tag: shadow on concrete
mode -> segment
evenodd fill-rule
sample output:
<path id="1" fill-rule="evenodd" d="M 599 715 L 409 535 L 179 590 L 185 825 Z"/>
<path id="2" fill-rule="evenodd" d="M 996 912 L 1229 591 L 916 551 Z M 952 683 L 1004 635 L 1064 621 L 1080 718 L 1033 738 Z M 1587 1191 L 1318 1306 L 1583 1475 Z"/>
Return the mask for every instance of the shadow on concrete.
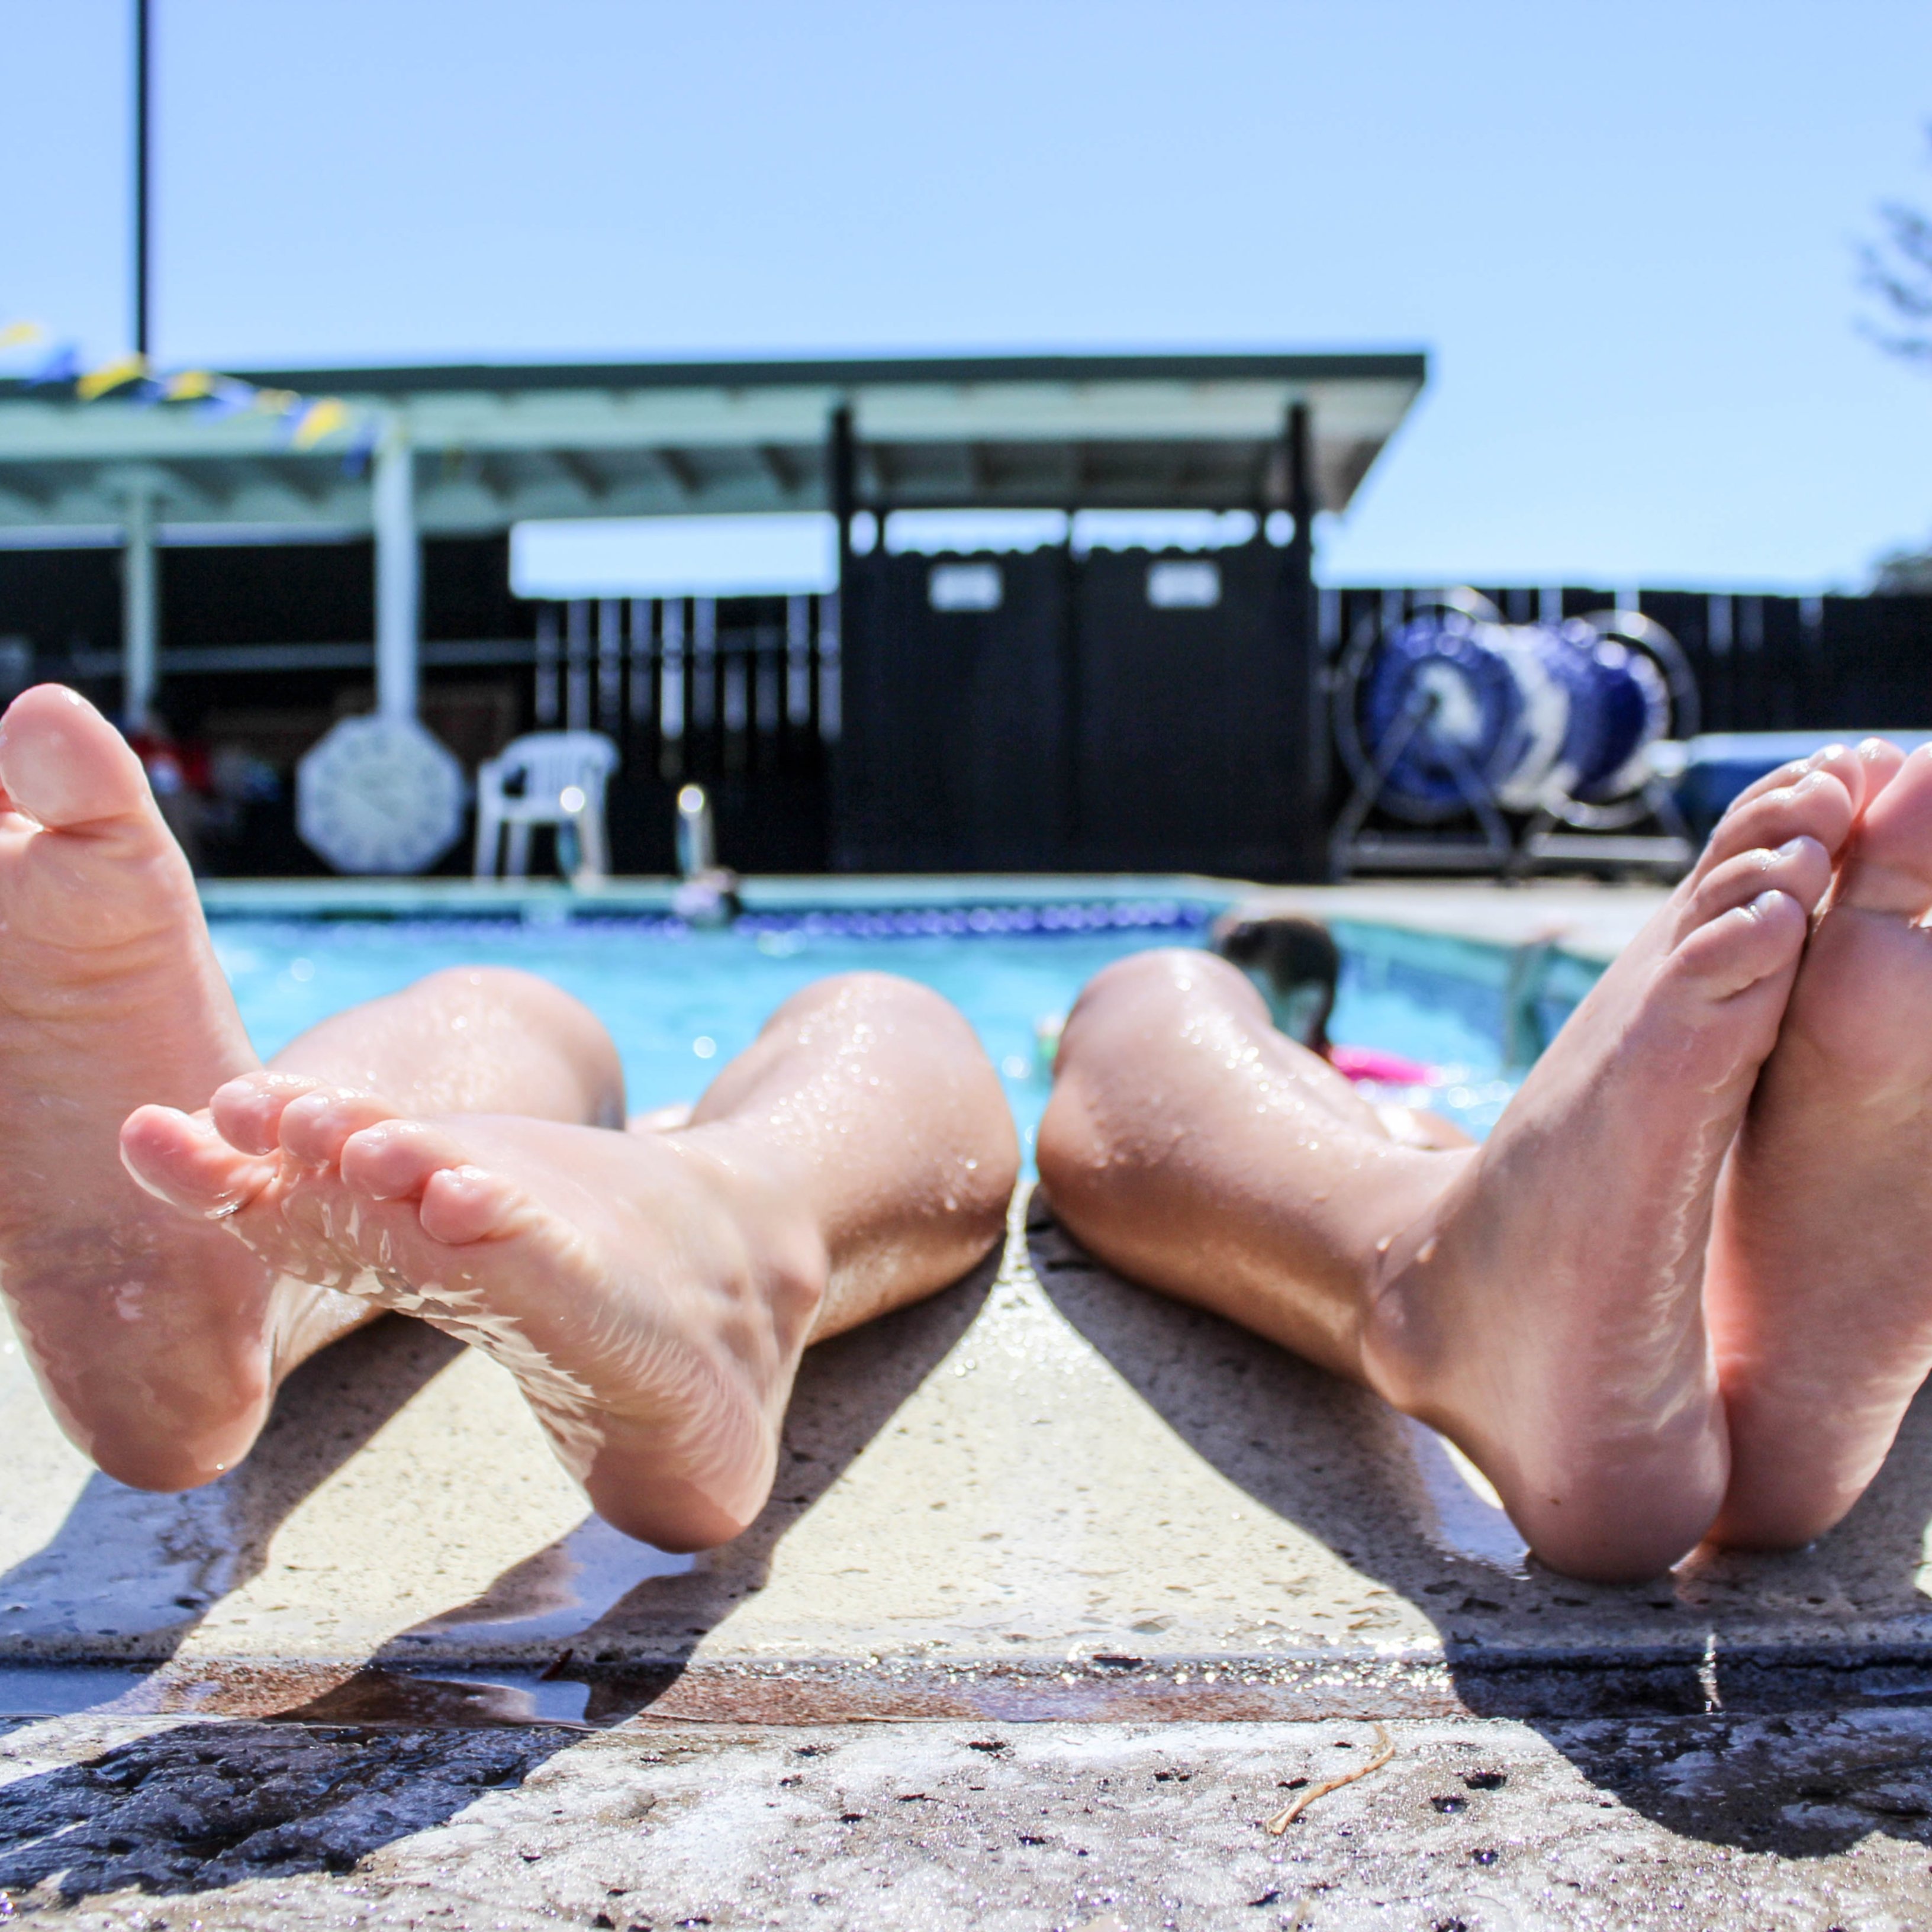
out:
<path id="1" fill-rule="evenodd" d="M 1528 1561 L 1506 1562 L 1455 1549 L 1418 1453 L 1415 1426 L 1371 1394 L 1216 1316 L 1124 1281 L 1087 1256 L 1037 1198 L 1028 1225 L 1029 1251 L 1043 1289 L 1060 1312 L 1197 1454 L 1261 1503 L 1419 1609 L 1438 1629 L 1457 1700 L 1473 1714 L 1520 1719 L 1544 1733 L 1594 1784 L 1674 1832 L 1711 1842 L 1805 1856 L 1840 1850 L 1876 1829 L 1917 1841 L 1932 1836 L 1932 1764 L 1912 1726 L 1886 1742 L 1882 1715 L 1908 1700 L 1932 1701 L 1932 1659 L 1918 1648 L 1904 1658 L 1858 1634 L 1860 1608 L 1842 1586 L 1847 1564 L 1860 1563 L 1865 1624 L 1910 1611 L 1922 1537 L 1932 1508 L 1932 1403 L 1920 1401 L 1885 1470 L 1848 1522 L 1813 1550 L 1790 1558 L 1694 1559 L 1674 1576 L 1633 1587 L 1581 1584 Z M 1858 1705 L 1875 1720 L 1792 1779 L 1790 1754 L 1777 1750 L 1780 1710 L 1833 1708 Z M 1733 1643 L 1726 1630 L 1749 1618 L 1754 1636 Z"/>
<path id="2" fill-rule="evenodd" d="M 300 1503 L 336 1472 L 460 1352 L 460 1345 L 419 1322 L 386 1316 L 345 1336 L 296 1370 L 281 1388 L 269 1420 L 248 1459 L 232 1473 L 198 1490 L 165 1496 L 131 1489 L 98 1473 L 92 1476 L 51 1540 L 0 1577 L 0 1632 L 20 1642 L 18 1654 L 166 1662 L 212 1605 L 260 1574 L 274 1534 Z"/>
<path id="3" fill-rule="evenodd" d="M 200 1893 L 244 1880 L 321 1871 L 345 1873 L 368 1854 L 397 1840 L 442 1824 L 490 1790 L 514 1786 L 576 1735 L 565 1730 L 305 1730 L 268 1724 L 188 1724 L 138 1739 L 84 1762 L 24 1777 L 0 1788 L 0 1888 L 15 1900 L 40 1885 L 63 1902 L 133 1888 L 151 1894 Z"/>
<path id="4" fill-rule="evenodd" d="M 999 1270 L 998 1247 L 970 1274 L 936 1296 L 812 1348 L 804 1357 L 786 1419 L 773 1496 L 757 1521 L 734 1543 L 694 1558 L 668 1556 L 623 1536 L 592 1515 L 566 1535 L 507 1570 L 475 1599 L 399 1635 L 321 1705 L 289 1714 L 318 1718 L 336 1713 L 344 1697 L 374 1699 L 362 1717 L 382 1714 L 381 1680 L 401 1668 L 434 1672 L 460 1634 L 476 1668 L 500 1658 L 589 1682 L 585 1722 L 614 1722 L 652 1702 L 678 1680 L 697 1644 L 743 1600 L 764 1586 L 776 1546 L 913 1395 L 977 1317 Z"/>

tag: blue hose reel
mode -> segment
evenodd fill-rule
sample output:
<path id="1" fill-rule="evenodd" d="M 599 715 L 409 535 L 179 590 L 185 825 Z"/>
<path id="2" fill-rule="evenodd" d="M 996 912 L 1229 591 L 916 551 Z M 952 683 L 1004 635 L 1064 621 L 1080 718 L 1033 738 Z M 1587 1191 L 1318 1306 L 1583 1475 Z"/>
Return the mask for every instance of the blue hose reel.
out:
<path id="1" fill-rule="evenodd" d="M 1660 626 L 1632 610 L 1606 611 L 1551 623 L 1505 624 L 1486 598 L 1464 590 L 1442 594 L 1396 624 L 1362 626 L 1338 666 L 1333 692 L 1337 746 L 1357 784 L 1342 832 L 1353 841 L 1372 809 L 1418 826 L 1473 816 L 1484 830 L 1486 850 L 1514 847 L 1502 815 L 1528 816 L 1537 838 L 1557 826 L 1600 832 L 1676 818 L 1652 767 L 1652 748 L 1696 730 L 1696 684 L 1679 646 Z"/>

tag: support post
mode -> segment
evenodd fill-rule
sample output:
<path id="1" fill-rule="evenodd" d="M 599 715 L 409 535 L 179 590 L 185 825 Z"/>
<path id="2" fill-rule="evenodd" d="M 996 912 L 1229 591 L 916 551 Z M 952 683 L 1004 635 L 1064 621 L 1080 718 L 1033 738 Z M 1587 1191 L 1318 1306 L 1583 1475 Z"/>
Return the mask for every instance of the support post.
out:
<path id="1" fill-rule="evenodd" d="M 410 721 L 417 715 L 419 679 L 420 559 L 413 495 L 413 454 L 406 434 L 400 424 L 391 423 L 379 444 L 374 468 L 374 501 L 376 554 L 376 675 L 377 712 L 386 718 Z"/>
<path id="2" fill-rule="evenodd" d="M 132 329 L 134 351 L 145 359 L 150 352 L 149 273 L 150 228 L 151 28 L 149 0 L 134 0 L 133 62 L 134 86 Z"/>
<path id="3" fill-rule="evenodd" d="M 856 454 L 852 409 L 842 404 L 832 411 L 828 428 L 826 472 L 830 505 L 836 526 L 838 584 L 829 612 L 820 604 L 820 733 L 831 760 L 831 823 L 827 844 L 832 870 L 854 870 L 858 859 L 854 760 L 844 743 L 845 674 L 860 630 L 852 526 L 856 513 Z"/>
<path id="4" fill-rule="evenodd" d="M 1283 592 L 1286 605 L 1286 633 L 1294 676 L 1299 680 L 1304 710 L 1302 784 L 1298 788 L 1298 823 L 1294 829 L 1292 860 L 1297 878 L 1317 881 L 1329 876 L 1327 818 L 1330 779 L 1328 670 L 1321 645 L 1314 566 L 1313 523 L 1317 506 L 1312 418 L 1308 404 L 1298 401 L 1289 408 L 1286 428 L 1288 508 L 1294 527 L 1284 561 Z"/>
<path id="5" fill-rule="evenodd" d="M 123 712 L 128 730 L 136 733 L 149 728 L 157 692 L 158 659 L 158 589 L 156 550 L 156 493 L 150 483 L 132 484 L 127 497 L 123 566 Z"/>

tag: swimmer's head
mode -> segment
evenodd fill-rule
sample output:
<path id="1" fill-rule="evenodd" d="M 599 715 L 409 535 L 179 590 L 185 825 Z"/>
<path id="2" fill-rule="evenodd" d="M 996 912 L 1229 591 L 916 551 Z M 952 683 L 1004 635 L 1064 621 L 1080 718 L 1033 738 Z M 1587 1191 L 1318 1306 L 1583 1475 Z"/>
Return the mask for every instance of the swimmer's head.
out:
<path id="1" fill-rule="evenodd" d="M 1302 914 L 1235 914 L 1218 922 L 1210 940 L 1214 951 L 1246 973 L 1267 1000 L 1275 1023 L 1282 1031 L 1317 1052 L 1325 1052 L 1329 1043 L 1327 1030 L 1340 972 L 1340 952 L 1324 924 Z"/>

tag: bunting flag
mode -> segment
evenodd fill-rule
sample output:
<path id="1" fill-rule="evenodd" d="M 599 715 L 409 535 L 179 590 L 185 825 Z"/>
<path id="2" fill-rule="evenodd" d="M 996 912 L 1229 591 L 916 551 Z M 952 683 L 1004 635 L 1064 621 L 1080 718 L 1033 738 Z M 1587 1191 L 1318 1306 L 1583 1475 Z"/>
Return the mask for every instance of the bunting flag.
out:
<path id="1" fill-rule="evenodd" d="M 77 346 L 70 342 L 58 344 L 42 361 L 28 372 L 26 380 L 30 385 L 43 386 L 73 382 L 80 374 L 80 360 Z"/>
<path id="2" fill-rule="evenodd" d="M 147 358 L 140 354 L 129 354 L 113 359 L 82 374 L 75 384 L 76 396 L 82 402 L 90 402 L 136 382 L 145 380 L 149 374 Z"/>
<path id="3" fill-rule="evenodd" d="M 380 418 L 372 412 L 364 412 L 358 422 L 352 433 L 351 441 L 341 460 L 344 476 L 358 478 L 367 470 L 381 438 L 382 424 Z"/>
<path id="4" fill-rule="evenodd" d="M 308 402 L 295 416 L 290 430 L 290 442 L 297 450 L 306 450 L 350 424 L 351 413 L 346 404 L 337 398 L 326 397 Z"/>
<path id="5" fill-rule="evenodd" d="M 257 392 L 252 385 L 225 376 L 214 376 L 198 403 L 196 413 L 217 421 L 254 408 Z"/>
<path id="6" fill-rule="evenodd" d="M 379 412 L 352 406 L 339 397 L 308 397 L 291 389 L 263 388 L 208 368 L 191 368 L 158 374 L 143 356 L 126 353 L 92 368 L 83 366 L 77 345 L 67 341 L 56 344 L 23 379 L 32 386 L 71 384 L 76 400 L 86 404 L 112 397 L 147 408 L 164 404 L 191 406 L 197 415 L 217 420 L 246 412 L 278 418 L 284 441 L 292 449 L 306 453 L 336 436 L 348 435 L 341 465 L 346 476 L 361 476 L 380 439 L 383 421 Z M 0 352 L 44 341 L 50 332 L 36 321 L 18 320 L 0 325 Z"/>

